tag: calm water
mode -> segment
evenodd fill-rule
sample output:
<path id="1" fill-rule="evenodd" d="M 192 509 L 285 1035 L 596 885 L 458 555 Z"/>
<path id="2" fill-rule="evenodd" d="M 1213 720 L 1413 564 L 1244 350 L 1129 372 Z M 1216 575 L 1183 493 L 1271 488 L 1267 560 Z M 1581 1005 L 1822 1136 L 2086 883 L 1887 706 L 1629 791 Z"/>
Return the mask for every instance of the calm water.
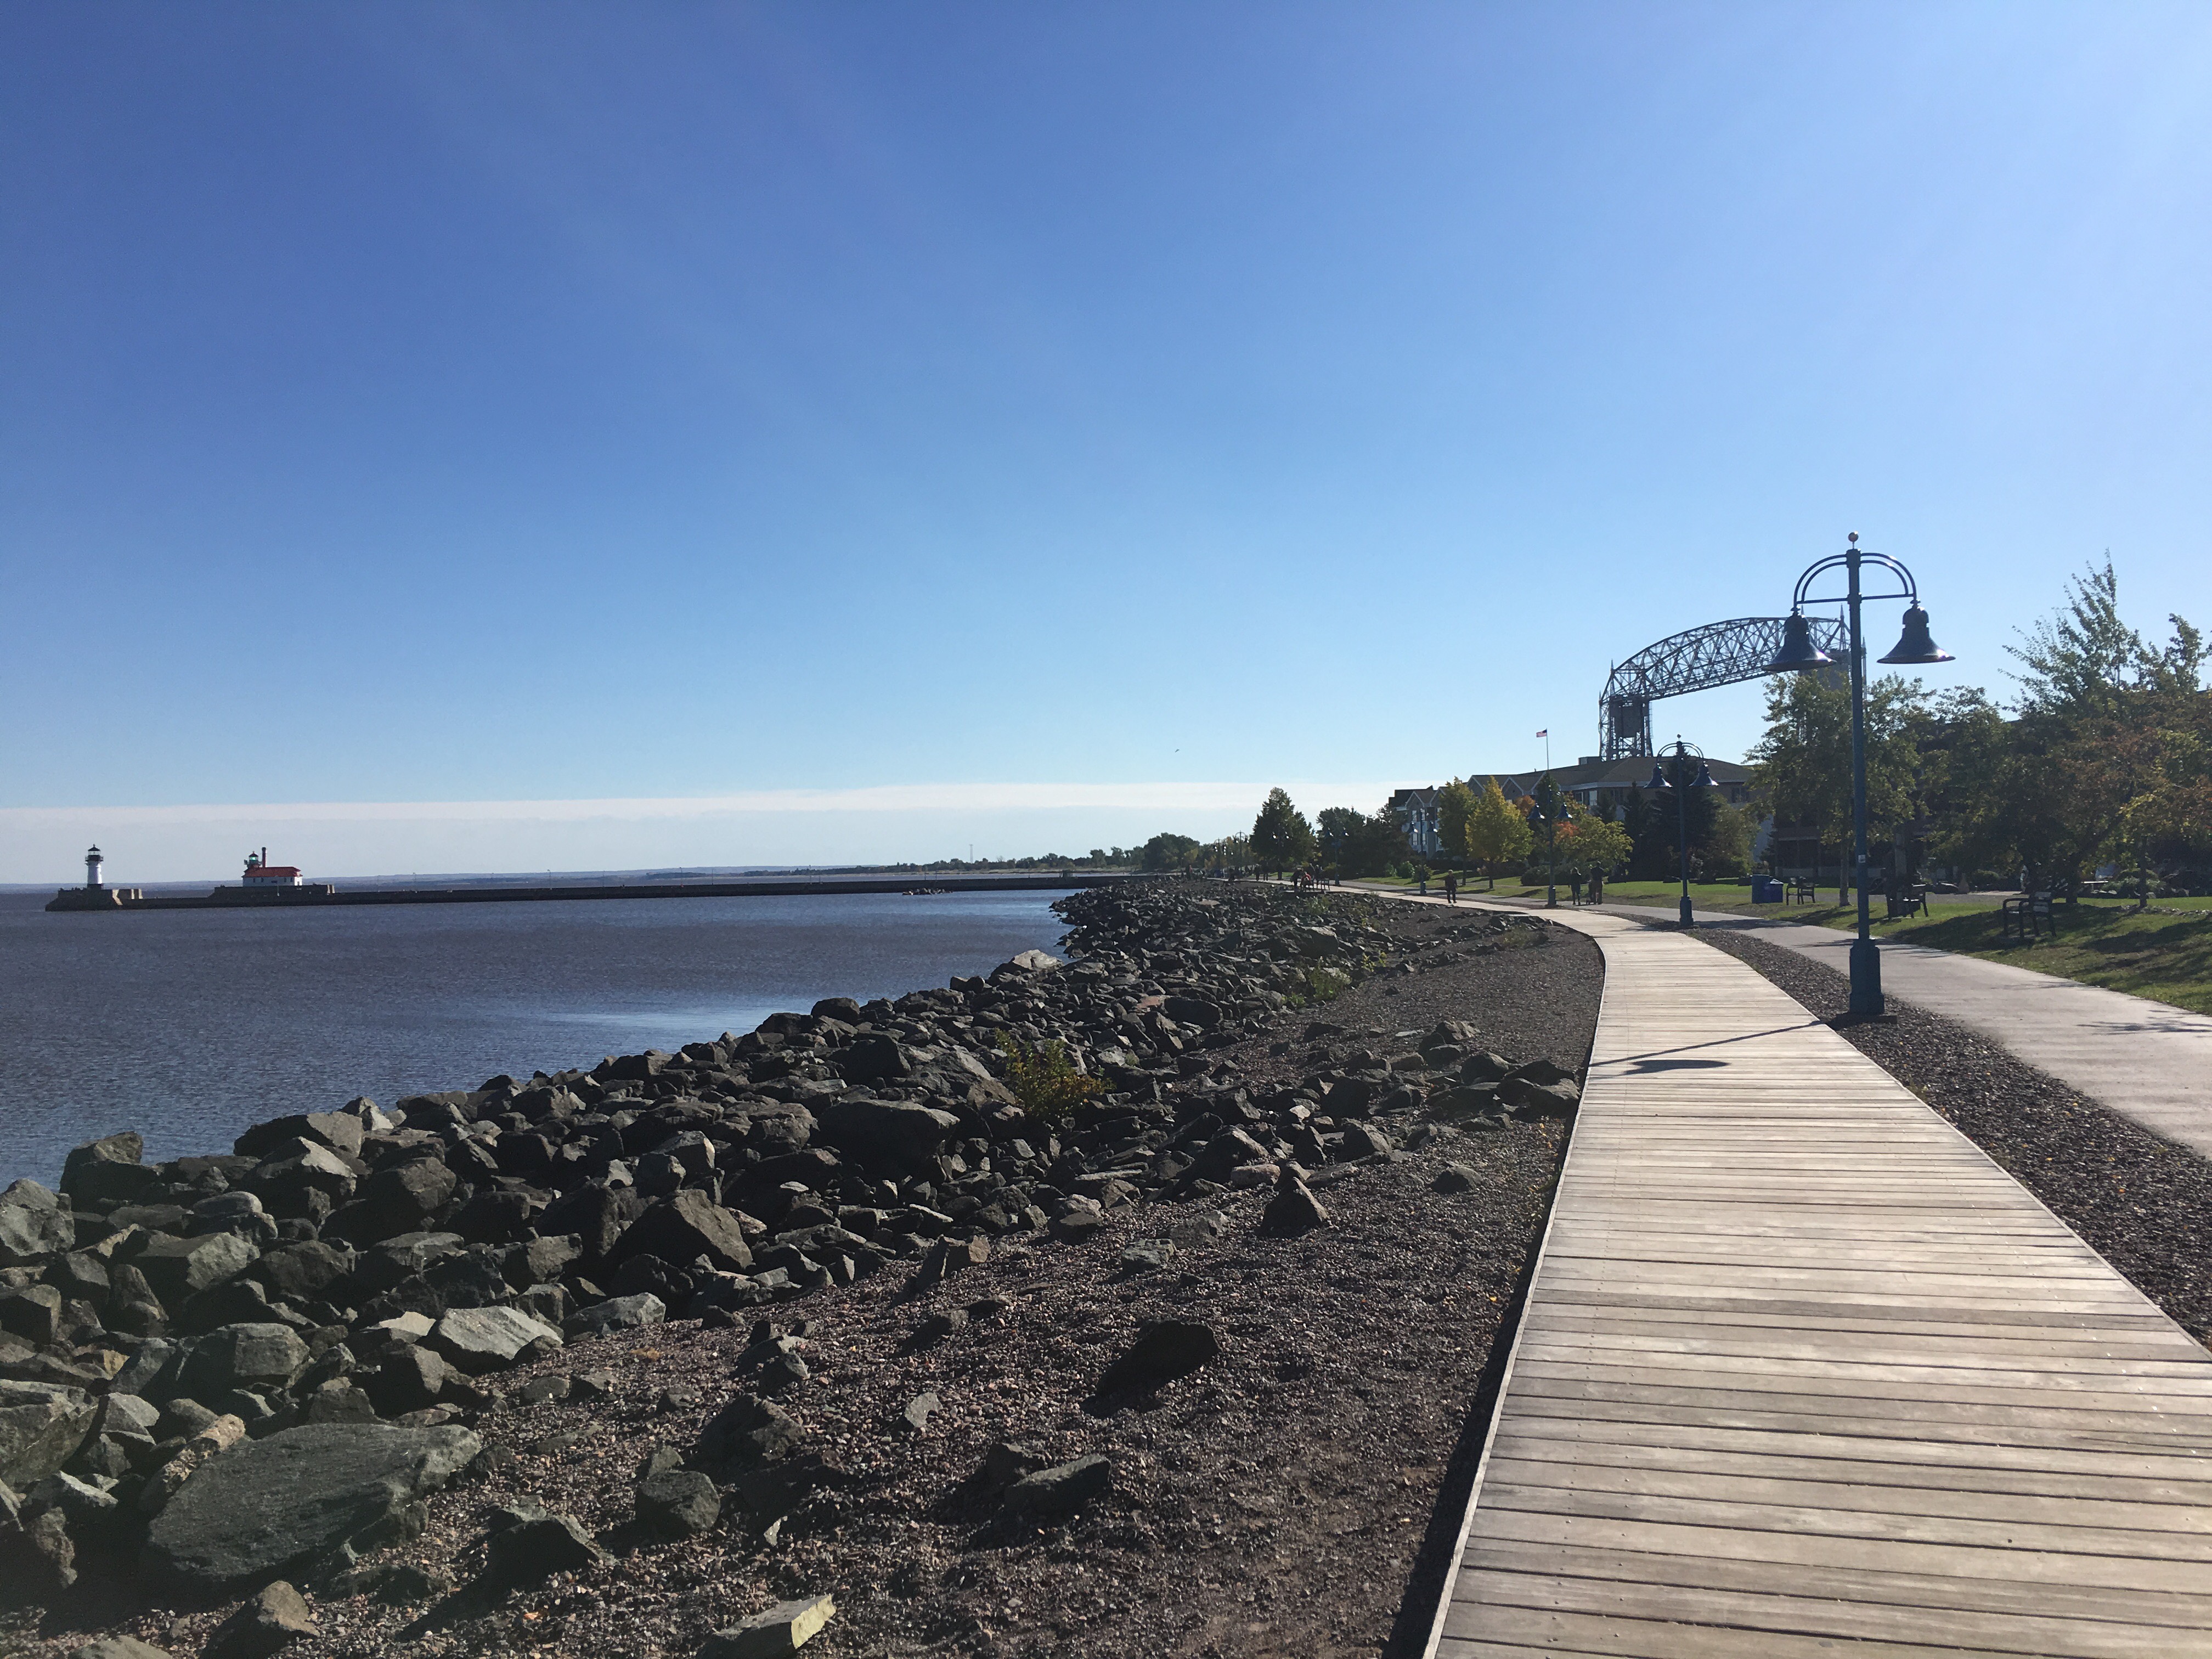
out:
<path id="1" fill-rule="evenodd" d="M 891 996 L 988 969 L 1027 948 L 1054 949 L 1065 931 L 1048 907 L 1054 893 L 1020 893 L 527 902 L 351 908 L 281 914 L 202 911 L 47 915 L 44 895 L 0 895 L 0 1184 L 22 1175 L 52 1184 L 69 1148 L 94 1135 L 131 1127 L 146 1134 L 149 1159 L 223 1151 L 249 1123 L 289 1111 L 329 1109 L 362 1093 L 385 1103 L 425 1090 L 475 1086 L 491 1075 L 595 1064 L 603 1055 L 707 1040 L 829 995 Z"/>

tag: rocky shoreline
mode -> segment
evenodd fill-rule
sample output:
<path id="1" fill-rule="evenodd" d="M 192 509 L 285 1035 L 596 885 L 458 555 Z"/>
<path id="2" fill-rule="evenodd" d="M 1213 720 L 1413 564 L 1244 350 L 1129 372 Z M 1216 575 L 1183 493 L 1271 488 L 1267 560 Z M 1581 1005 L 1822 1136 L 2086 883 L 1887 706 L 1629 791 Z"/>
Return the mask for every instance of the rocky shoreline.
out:
<path id="1" fill-rule="evenodd" d="M 770 1017 L 756 1032 L 566 1073 L 257 1124 L 228 1155 L 143 1164 L 135 1134 L 79 1147 L 55 1195 L 19 1181 L 0 1198 L 0 1575 L 24 1607 L 2 1646 L 102 1647 L 97 1659 L 386 1651 L 390 1646 L 639 1652 L 874 1652 L 1380 1651 L 1543 1211 L 1596 1012 L 1597 953 L 1536 918 L 1168 881 L 1066 899 L 1073 962 L 1030 954 L 944 990 Z M 1245 1618 L 1254 1583 L 1336 1584 L 1279 1650 L 1276 1618 Z M 1340 1537 L 1373 1531 L 1382 1507 L 1393 1567 L 1344 1566 Z M 1365 1518 L 1334 1533 L 1320 1470 Z M 1147 1595 L 1212 1553 L 1215 1577 Z"/>

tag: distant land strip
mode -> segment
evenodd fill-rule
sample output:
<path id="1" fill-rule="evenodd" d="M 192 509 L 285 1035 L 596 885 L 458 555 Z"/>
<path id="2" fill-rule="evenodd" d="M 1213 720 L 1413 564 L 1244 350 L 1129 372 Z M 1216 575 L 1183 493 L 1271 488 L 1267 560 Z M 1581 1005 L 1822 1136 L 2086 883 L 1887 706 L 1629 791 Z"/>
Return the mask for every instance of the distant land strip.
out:
<path id="1" fill-rule="evenodd" d="M 1052 873 L 1000 876 L 910 876 L 847 878 L 824 878 L 703 882 L 492 885 L 447 888 L 365 888 L 289 896 L 279 888 L 268 896 L 230 893 L 130 897 L 95 905 L 67 902 L 68 889 L 47 909 L 100 913 L 117 911 L 199 909 L 280 910 L 341 906 L 655 898 L 685 898 L 1071 890 L 1108 885 L 1132 878 L 1125 873 Z"/>

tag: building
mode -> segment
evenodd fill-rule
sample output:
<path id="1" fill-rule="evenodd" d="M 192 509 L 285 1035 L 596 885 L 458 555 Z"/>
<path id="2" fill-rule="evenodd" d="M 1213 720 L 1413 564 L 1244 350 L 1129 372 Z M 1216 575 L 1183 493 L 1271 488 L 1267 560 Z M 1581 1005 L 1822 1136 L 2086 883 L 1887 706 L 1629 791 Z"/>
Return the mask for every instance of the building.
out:
<path id="1" fill-rule="evenodd" d="M 1442 851 L 1437 812 L 1440 787 L 1401 788 L 1395 791 L 1386 804 L 1385 811 L 1397 823 L 1413 852 L 1421 855 L 1436 856 Z"/>
<path id="2" fill-rule="evenodd" d="M 243 882 L 249 888 L 298 887 L 304 884 L 301 871 L 295 866 L 276 866 L 268 863 L 267 850 L 264 846 L 258 854 L 249 854 L 245 861 Z"/>
<path id="3" fill-rule="evenodd" d="M 1616 817 L 1632 790 L 1649 785 L 1656 763 L 1652 756 L 1623 757 L 1607 763 L 1596 757 L 1582 757 L 1574 766 L 1553 768 L 1550 773 L 1556 787 L 1587 807 L 1607 806 Z M 1732 806 L 1747 806 L 1751 799 L 1749 769 L 1739 763 L 1711 757 L 1705 763 L 1723 799 Z M 1516 774 L 1477 775 L 1471 781 L 1479 788 L 1488 776 L 1494 775 L 1509 799 L 1532 794 L 1545 774 L 1539 769 Z"/>
<path id="4" fill-rule="evenodd" d="M 62 888 L 46 908 L 49 911 L 113 909 L 137 903 L 143 899 L 142 889 L 107 887 L 103 879 L 104 854 L 96 844 L 89 848 L 85 855 L 86 883 L 82 888 Z"/>

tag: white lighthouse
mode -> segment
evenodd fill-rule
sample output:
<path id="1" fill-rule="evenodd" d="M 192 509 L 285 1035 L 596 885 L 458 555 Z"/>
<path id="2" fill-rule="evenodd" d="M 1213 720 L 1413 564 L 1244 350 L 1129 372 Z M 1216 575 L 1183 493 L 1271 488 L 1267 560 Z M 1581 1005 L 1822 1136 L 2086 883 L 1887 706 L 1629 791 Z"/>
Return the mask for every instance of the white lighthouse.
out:
<path id="1" fill-rule="evenodd" d="M 88 890 L 99 890 L 102 885 L 102 869 L 104 857 L 98 845 L 90 848 L 85 856 L 86 875 L 86 885 Z"/>

